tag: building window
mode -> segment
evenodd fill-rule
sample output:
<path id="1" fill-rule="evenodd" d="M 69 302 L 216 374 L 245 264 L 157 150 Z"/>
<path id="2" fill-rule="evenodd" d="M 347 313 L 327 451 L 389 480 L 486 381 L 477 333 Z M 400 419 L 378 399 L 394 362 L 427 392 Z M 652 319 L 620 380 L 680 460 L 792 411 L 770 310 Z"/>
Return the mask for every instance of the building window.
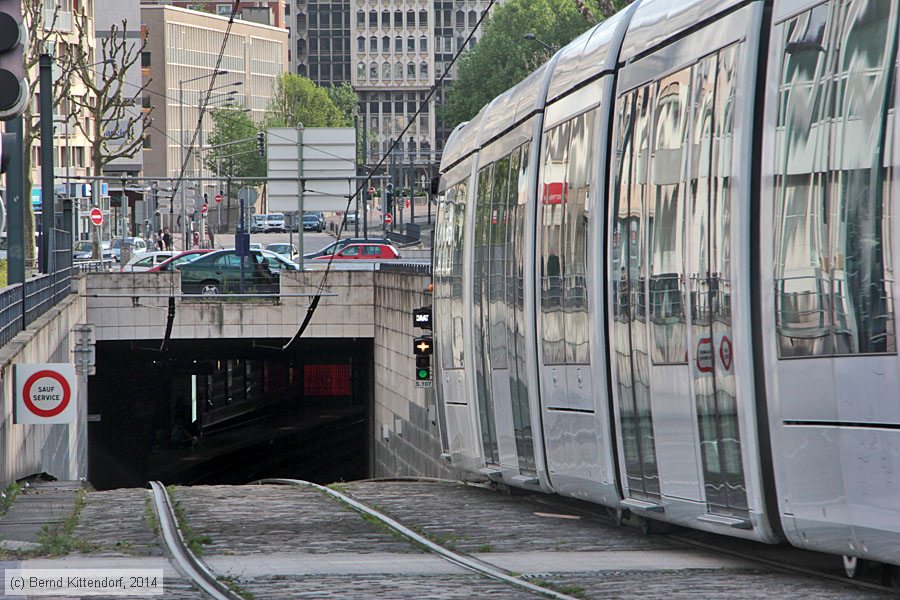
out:
<path id="1" fill-rule="evenodd" d="M 390 51 L 390 37 L 388 36 L 383 36 L 382 39 L 382 52 L 385 53 L 389 53 Z"/>
<path id="2" fill-rule="evenodd" d="M 428 26 L 428 11 L 423 9 L 419 11 L 419 21 L 418 25 L 420 28 L 424 28 Z"/>
<path id="3" fill-rule="evenodd" d="M 428 63 L 424 61 L 420 63 L 419 70 L 420 78 L 426 78 L 427 80 L 428 74 Z"/>
<path id="4" fill-rule="evenodd" d="M 377 52 L 378 48 L 378 41 L 377 37 L 373 36 L 370 39 L 369 50 L 374 53 Z"/>
<path id="5" fill-rule="evenodd" d="M 141 67 L 144 69 L 149 69 L 151 66 L 151 52 L 141 52 Z"/>
<path id="6" fill-rule="evenodd" d="M 415 28 L 415 11 L 411 9 L 407 11 L 406 15 L 407 27 L 411 28 Z"/>
<path id="7" fill-rule="evenodd" d="M 360 81 L 365 79 L 365 65 L 362 61 L 357 64 L 357 77 Z"/>
<path id="8" fill-rule="evenodd" d="M 232 4 L 216 4 L 216 14 L 220 16 L 230 16 L 232 12 Z"/>
<path id="9" fill-rule="evenodd" d="M 403 28 L 403 13 L 399 10 L 394 11 L 394 28 Z"/>
<path id="10" fill-rule="evenodd" d="M 357 52 L 362 54 L 365 50 L 365 39 L 363 36 L 359 36 L 358 38 L 357 36 Z"/>
<path id="11" fill-rule="evenodd" d="M 465 29 L 465 14 L 462 10 L 456 11 L 456 29 L 461 30 Z"/>
<path id="12" fill-rule="evenodd" d="M 395 45 L 394 49 L 396 53 L 399 53 L 403 51 L 402 43 L 402 39 L 400 36 L 396 36 L 395 39 Z"/>
<path id="13" fill-rule="evenodd" d="M 415 39 L 412 35 L 407 38 L 407 52 L 414 53 L 415 51 Z"/>
<path id="14" fill-rule="evenodd" d="M 415 63 L 411 62 L 410 61 L 407 65 L 407 78 L 411 80 L 415 78 Z"/>
<path id="15" fill-rule="evenodd" d="M 378 72 L 377 63 L 371 62 L 369 68 L 369 79 L 375 82 L 378 78 Z"/>
<path id="16" fill-rule="evenodd" d="M 390 81 L 391 75 L 391 68 L 389 62 L 384 62 L 382 65 L 382 78 L 384 82 Z"/>
<path id="17" fill-rule="evenodd" d="M 373 30 L 378 28 L 378 16 L 377 11 L 373 10 L 369 10 L 369 28 Z"/>
<path id="18" fill-rule="evenodd" d="M 398 81 L 402 81 L 403 77 L 403 64 L 400 62 L 396 62 L 394 68 L 394 79 Z"/>
<path id="19" fill-rule="evenodd" d="M 361 11 L 357 11 L 357 27 L 360 28 L 365 28 L 366 24 L 366 21 L 365 12 L 360 10 Z"/>
<path id="20" fill-rule="evenodd" d="M 151 138 L 150 134 L 145 134 L 144 133 L 142 146 L 144 150 L 148 150 L 152 149 L 152 145 Z"/>
<path id="21" fill-rule="evenodd" d="M 428 41 L 427 36 L 422 36 L 420 37 L 419 44 L 419 51 L 422 52 L 427 52 L 428 48 Z"/>
<path id="22" fill-rule="evenodd" d="M 387 10 L 383 10 L 381 14 L 382 29 L 387 30 L 390 26 L 390 12 Z"/>
<path id="23" fill-rule="evenodd" d="M 473 10 L 468 12 L 468 26 L 470 30 L 475 27 L 478 17 L 477 12 Z"/>

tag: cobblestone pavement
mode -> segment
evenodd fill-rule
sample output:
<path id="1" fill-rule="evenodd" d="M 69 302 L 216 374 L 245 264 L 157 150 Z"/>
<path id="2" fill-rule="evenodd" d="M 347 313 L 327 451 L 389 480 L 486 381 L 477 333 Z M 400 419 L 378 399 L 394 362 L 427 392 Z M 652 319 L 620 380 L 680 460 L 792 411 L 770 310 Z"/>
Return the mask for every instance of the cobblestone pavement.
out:
<path id="1" fill-rule="evenodd" d="M 539 599 L 544 597 L 475 575 L 452 575 L 416 577 L 400 576 L 373 576 L 359 577 L 313 577 L 270 579 L 256 579 L 252 588 L 244 584 L 245 589 L 252 590 L 256 598 L 300 598 L 362 600 L 373 598 L 390 600 L 403 599 L 469 600 L 473 598 L 488 598 L 494 600 L 517 600 L 531 598 Z"/>
<path id="2" fill-rule="evenodd" d="M 84 506 L 74 533 L 77 538 L 86 542 L 95 548 L 91 556 L 163 556 L 163 552 L 148 521 L 149 491 L 145 489 L 126 488 L 111 491 L 93 492 L 86 495 Z"/>

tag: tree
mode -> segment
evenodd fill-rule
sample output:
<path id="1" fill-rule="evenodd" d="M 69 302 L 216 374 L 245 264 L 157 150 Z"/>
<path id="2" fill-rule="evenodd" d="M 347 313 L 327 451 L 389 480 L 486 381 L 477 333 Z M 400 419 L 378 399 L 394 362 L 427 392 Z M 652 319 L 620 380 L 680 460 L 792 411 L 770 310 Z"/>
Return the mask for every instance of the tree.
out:
<path id="1" fill-rule="evenodd" d="M 276 91 L 270 103 L 267 121 L 268 127 L 295 127 L 301 124 L 305 127 L 340 127 L 352 125 L 352 118 L 348 121 L 329 96 L 326 89 L 317 85 L 309 79 L 292 73 L 286 73 L 279 76 L 276 82 Z"/>
<path id="2" fill-rule="evenodd" d="M 588 29 L 597 18 L 589 8 L 586 15 L 581 8 L 587 8 L 585 1 L 580 6 L 571 0 L 509 0 L 496 8 L 484 23 L 484 33 L 477 45 L 461 58 L 457 78 L 450 87 L 445 105 L 439 109 L 439 115 L 447 126 L 452 127 L 475 116 L 480 109 L 494 98 L 515 85 L 550 57 L 550 52 L 536 41 L 523 40 L 524 33 L 534 33 L 538 39 L 555 48 L 560 48 Z M 611 0 L 598 0 L 601 19 L 606 17 Z M 617 0 L 611 5 L 622 7 L 632 0 Z"/>
<path id="3" fill-rule="evenodd" d="M 73 14 L 73 25 L 80 43 L 71 45 L 70 52 L 58 60 L 64 74 L 68 75 L 62 83 L 63 92 L 70 100 L 78 112 L 91 115 L 92 119 L 73 119 L 72 124 L 89 140 L 93 176 L 101 176 L 108 163 L 121 158 L 132 158 L 143 147 L 144 131 L 151 123 L 152 108 L 145 110 L 141 109 L 143 94 L 150 82 L 149 78 L 138 89 L 127 89 L 126 73 L 138 63 L 148 41 L 142 36 L 139 43 L 131 39 L 134 32 L 129 31 L 127 20 L 123 20 L 120 26 L 113 24 L 108 34 L 102 38 L 96 51 L 90 42 L 91 30 L 90 17 L 82 10 Z M 87 91 L 83 94 L 70 94 L 73 84 L 76 80 Z M 98 78 L 96 68 L 101 70 Z"/>
<path id="4" fill-rule="evenodd" d="M 214 110 L 210 113 L 213 123 L 213 132 L 208 141 L 208 146 L 228 145 L 210 150 L 205 157 L 206 166 L 212 171 L 227 177 L 257 177 L 264 178 L 266 174 L 266 159 L 258 154 L 257 135 L 261 130 L 248 114 L 237 108 L 223 108 Z"/>
<path id="5" fill-rule="evenodd" d="M 328 96 L 330 99 L 339 110 L 343 116 L 347 124 L 352 124 L 359 103 L 359 99 L 357 94 L 350 83 L 344 81 L 340 86 L 330 85 L 327 89 Z"/>

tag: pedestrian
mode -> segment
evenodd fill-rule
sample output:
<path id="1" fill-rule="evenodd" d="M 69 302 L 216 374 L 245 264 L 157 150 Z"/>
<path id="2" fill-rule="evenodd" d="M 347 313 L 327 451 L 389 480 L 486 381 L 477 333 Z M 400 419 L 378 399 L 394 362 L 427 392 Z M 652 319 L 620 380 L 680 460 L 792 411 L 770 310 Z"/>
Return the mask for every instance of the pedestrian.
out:
<path id="1" fill-rule="evenodd" d="M 154 233 L 154 242 L 158 250 L 160 251 L 164 250 L 164 241 L 162 228 L 157 231 L 159 232 Z"/>
<path id="2" fill-rule="evenodd" d="M 173 238 L 168 228 L 165 228 L 163 234 L 163 242 L 166 250 L 173 251 Z"/>

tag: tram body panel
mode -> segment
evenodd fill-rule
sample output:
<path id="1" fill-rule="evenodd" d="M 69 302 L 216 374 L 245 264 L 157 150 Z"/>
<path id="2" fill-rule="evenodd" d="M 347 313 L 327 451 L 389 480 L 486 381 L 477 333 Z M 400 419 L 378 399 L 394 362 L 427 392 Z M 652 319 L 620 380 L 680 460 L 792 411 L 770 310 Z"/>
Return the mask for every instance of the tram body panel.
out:
<path id="1" fill-rule="evenodd" d="M 900 369 L 896 344 L 896 276 L 898 223 L 891 216 L 897 211 L 897 58 L 899 7 L 895 3 L 854 0 L 849 2 L 776 1 L 769 57 L 760 232 L 762 326 L 775 472 L 785 532 L 792 544 L 819 550 L 900 564 L 900 482 L 897 477 L 900 407 L 897 398 Z"/>

